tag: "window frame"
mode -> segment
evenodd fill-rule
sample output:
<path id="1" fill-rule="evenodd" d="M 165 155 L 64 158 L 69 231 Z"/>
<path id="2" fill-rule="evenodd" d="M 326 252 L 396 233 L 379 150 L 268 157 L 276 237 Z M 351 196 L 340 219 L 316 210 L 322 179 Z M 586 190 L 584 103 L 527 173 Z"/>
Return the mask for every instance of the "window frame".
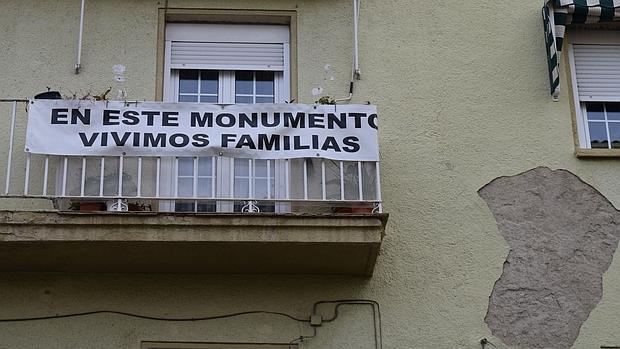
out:
<path id="1" fill-rule="evenodd" d="M 297 49 L 298 45 L 297 34 L 297 10 L 234 9 L 176 8 L 158 8 L 157 52 L 156 59 L 155 96 L 154 100 L 163 102 L 164 90 L 164 79 L 165 43 L 166 25 L 172 23 L 216 23 L 273 24 L 287 25 L 289 29 L 289 65 L 290 71 L 288 84 L 290 100 L 298 100 L 298 74 Z"/>
<path id="2" fill-rule="evenodd" d="M 597 28 L 590 28 L 580 27 L 569 30 L 566 35 L 566 43 L 567 48 L 566 53 L 568 61 L 567 74 L 569 77 L 569 96 L 572 101 L 571 106 L 575 154 L 578 157 L 620 157 L 620 148 L 591 148 L 589 136 L 589 129 L 585 105 L 586 101 L 581 101 L 577 84 L 576 67 L 574 45 L 616 45 L 620 46 L 620 35 L 617 31 L 618 27 L 613 27 L 614 30 L 607 30 L 613 28 L 606 26 L 597 26 Z M 620 96 L 603 101 L 595 101 L 602 103 L 620 102 Z"/>
<path id="3" fill-rule="evenodd" d="M 171 66 L 171 56 L 172 40 L 179 40 L 193 42 L 239 43 L 277 43 L 283 45 L 283 69 L 239 69 L 233 70 L 224 63 L 219 66 L 191 66 L 186 70 L 199 70 L 199 80 L 203 70 L 217 70 L 218 78 L 217 104 L 232 104 L 236 101 L 235 81 L 236 71 L 268 71 L 273 72 L 274 80 L 274 88 L 273 95 L 274 103 L 281 103 L 290 100 L 290 77 L 291 73 L 290 48 L 291 27 L 282 25 L 197 23 L 180 24 L 176 23 L 174 28 L 170 28 L 172 38 L 166 38 L 165 45 L 163 99 L 170 102 L 178 102 L 179 96 L 179 76 L 182 69 Z M 211 165 L 217 172 L 212 179 L 212 186 L 215 190 L 207 200 L 219 197 L 235 197 L 231 181 L 237 179 L 235 172 L 235 159 L 218 157 Z M 162 159 L 162 192 L 176 195 L 178 191 L 178 158 Z M 290 172 L 284 168 L 290 164 L 284 161 L 270 160 L 275 162 L 275 171 L 273 172 L 275 187 L 274 191 L 268 190 L 268 199 L 283 197 L 279 193 L 285 191 L 286 184 L 280 179 L 286 173 Z M 235 211 L 236 201 L 216 201 L 216 212 L 230 212 Z M 160 211 L 176 211 L 176 201 L 160 202 Z M 275 202 L 274 212 L 290 212 L 290 204 Z M 253 165 L 248 190 L 253 191 L 254 175 L 254 169 Z M 198 212 L 198 201 L 194 201 L 194 212 Z M 194 178 L 194 193 L 196 190 L 196 178 Z M 198 158 L 193 159 L 195 165 Z M 267 167 L 271 166 L 268 160 Z"/>

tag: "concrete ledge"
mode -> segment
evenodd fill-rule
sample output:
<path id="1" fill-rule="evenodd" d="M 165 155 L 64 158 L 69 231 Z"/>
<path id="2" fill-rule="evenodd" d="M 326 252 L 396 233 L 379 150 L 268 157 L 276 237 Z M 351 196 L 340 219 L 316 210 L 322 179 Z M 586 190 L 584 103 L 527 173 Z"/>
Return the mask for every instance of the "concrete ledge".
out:
<path id="1" fill-rule="evenodd" d="M 370 215 L 222 214 L 138 213 L 77 213 L 0 211 L 0 271 L 128 272 L 213 273 L 282 273 L 371 275 L 385 230 L 387 214 Z"/>

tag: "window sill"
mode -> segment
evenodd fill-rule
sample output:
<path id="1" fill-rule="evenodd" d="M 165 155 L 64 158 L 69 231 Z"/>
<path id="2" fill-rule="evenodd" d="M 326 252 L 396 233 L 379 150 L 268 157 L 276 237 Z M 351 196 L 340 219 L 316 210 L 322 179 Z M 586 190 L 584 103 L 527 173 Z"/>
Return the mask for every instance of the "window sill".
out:
<path id="1" fill-rule="evenodd" d="M 372 275 L 375 263 L 385 231 L 388 214 L 359 215 L 233 214 L 190 214 L 145 212 L 133 213 L 100 212 L 86 213 L 30 212 L 22 211 L 0 211 L 0 271 L 101 272 L 217 273 L 221 274 L 258 273 L 281 274 L 327 274 Z"/>
<path id="2" fill-rule="evenodd" d="M 598 158 L 596 157 L 605 158 L 613 158 L 617 157 L 620 158 L 620 149 L 584 149 L 580 148 L 575 150 L 576 157 L 581 158 Z"/>

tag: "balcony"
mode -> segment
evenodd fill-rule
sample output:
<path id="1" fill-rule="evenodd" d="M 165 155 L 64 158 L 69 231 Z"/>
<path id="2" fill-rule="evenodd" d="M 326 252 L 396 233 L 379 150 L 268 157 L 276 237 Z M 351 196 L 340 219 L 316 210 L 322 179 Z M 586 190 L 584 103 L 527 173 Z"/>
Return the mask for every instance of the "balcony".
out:
<path id="1" fill-rule="evenodd" d="M 161 156 L 37 154 L 25 151 L 28 100 L 4 100 L 0 101 L 0 113 L 7 122 L 0 142 L 6 145 L 1 154 L 0 177 L 4 187 L 0 200 L 0 271 L 134 272 L 207 273 L 291 273 L 371 275 L 384 233 L 388 214 L 382 213 L 379 163 L 375 161 L 345 161 L 322 158 L 293 158 L 235 157 L 222 151 L 218 154 Z"/>

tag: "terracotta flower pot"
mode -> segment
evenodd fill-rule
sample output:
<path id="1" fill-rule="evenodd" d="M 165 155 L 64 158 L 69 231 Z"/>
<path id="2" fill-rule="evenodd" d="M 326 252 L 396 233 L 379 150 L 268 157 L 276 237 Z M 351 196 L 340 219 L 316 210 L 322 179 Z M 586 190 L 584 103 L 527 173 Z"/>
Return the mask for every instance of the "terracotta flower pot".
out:
<path id="1" fill-rule="evenodd" d="M 79 211 L 84 212 L 100 211 L 104 211 L 106 210 L 106 206 L 104 202 L 92 202 L 86 201 L 84 202 L 80 202 L 79 205 Z"/>

